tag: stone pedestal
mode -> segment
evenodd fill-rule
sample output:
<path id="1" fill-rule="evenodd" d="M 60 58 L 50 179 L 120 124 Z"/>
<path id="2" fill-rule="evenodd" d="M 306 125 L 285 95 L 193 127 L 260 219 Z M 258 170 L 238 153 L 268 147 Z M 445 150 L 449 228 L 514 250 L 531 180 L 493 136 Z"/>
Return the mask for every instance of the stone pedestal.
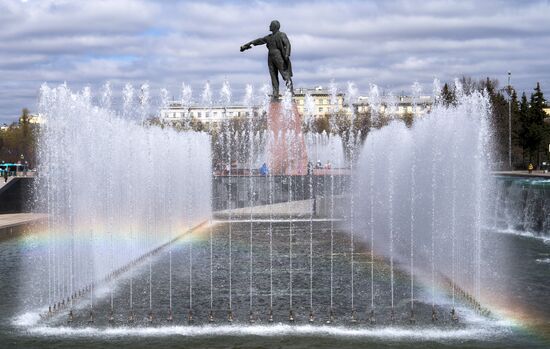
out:
<path id="1" fill-rule="evenodd" d="M 285 105 L 284 101 L 275 100 L 270 103 L 268 114 L 268 129 L 270 133 L 270 138 L 268 143 L 269 169 L 273 175 L 305 175 L 307 172 L 307 151 L 301 125 L 301 117 L 294 101 L 289 105 Z"/>

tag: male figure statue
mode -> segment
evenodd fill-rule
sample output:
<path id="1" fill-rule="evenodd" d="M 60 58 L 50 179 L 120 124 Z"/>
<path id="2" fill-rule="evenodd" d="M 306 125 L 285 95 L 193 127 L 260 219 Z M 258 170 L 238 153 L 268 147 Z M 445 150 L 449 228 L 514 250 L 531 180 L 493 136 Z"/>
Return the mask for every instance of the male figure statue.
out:
<path id="1" fill-rule="evenodd" d="M 268 65 L 272 83 L 273 93 L 272 98 L 279 98 L 279 79 L 278 74 L 280 73 L 284 80 L 288 89 L 289 89 L 293 95 L 292 73 L 292 69 L 290 60 L 291 46 L 287 36 L 285 33 L 279 31 L 280 27 L 280 23 L 276 20 L 273 20 L 270 25 L 270 31 L 273 33 L 261 38 L 259 38 L 248 43 L 240 47 L 241 52 L 251 48 L 252 45 L 256 46 L 266 44 L 268 49 Z"/>

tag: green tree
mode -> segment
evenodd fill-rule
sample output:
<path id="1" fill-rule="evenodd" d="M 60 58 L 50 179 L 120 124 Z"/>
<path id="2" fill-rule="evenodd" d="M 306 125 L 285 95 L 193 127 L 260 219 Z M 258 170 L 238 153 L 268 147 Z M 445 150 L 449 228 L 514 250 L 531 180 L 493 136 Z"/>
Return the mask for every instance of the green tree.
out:
<path id="1" fill-rule="evenodd" d="M 479 91 L 486 91 L 492 106 L 490 116 L 490 120 L 493 130 L 494 148 L 493 150 L 495 159 L 502 164 L 507 164 L 508 160 L 509 142 L 509 133 L 508 102 L 502 90 L 497 89 L 499 84 L 498 80 L 487 77 L 485 80 L 481 80 L 477 85 Z"/>
<path id="2" fill-rule="evenodd" d="M 456 103 L 456 95 L 454 89 L 450 88 L 448 84 L 449 83 L 445 83 L 442 89 L 441 94 L 441 99 L 442 103 L 446 106 L 453 105 Z"/>
<path id="3" fill-rule="evenodd" d="M 38 125 L 30 123 L 30 113 L 28 109 L 24 108 L 18 122 L 13 124 L 6 130 L 0 132 L 0 160 L 8 162 L 17 162 L 21 160 L 21 155 L 23 155 L 25 160 L 33 167 L 35 163 L 37 131 Z"/>
<path id="4" fill-rule="evenodd" d="M 539 144 L 541 140 L 541 135 L 539 127 L 533 122 L 531 109 L 526 95 L 524 92 L 522 96 L 519 109 L 519 118 L 521 126 L 520 137 L 520 143 L 523 149 L 525 160 L 525 152 L 527 153 L 528 161 L 531 162 L 533 161 L 533 156 L 538 148 Z"/>
<path id="5" fill-rule="evenodd" d="M 530 135 L 532 138 L 532 146 L 530 149 L 530 160 L 535 160 L 540 164 L 540 160 L 539 156 L 548 134 L 547 126 L 544 122 L 545 117 L 547 116 L 544 110 L 546 103 L 539 81 L 533 91 L 535 92 L 531 94 L 529 114 L 530 114 L 530 121 L 531 127 Z"/>

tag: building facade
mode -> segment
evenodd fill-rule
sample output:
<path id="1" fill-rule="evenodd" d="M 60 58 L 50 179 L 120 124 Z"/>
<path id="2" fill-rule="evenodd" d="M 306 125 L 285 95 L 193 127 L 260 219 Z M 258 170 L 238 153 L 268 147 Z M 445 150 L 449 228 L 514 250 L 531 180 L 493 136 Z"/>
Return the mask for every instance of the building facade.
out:
<path id="1" fill-rule="evenodd" d="M 357 113 L 364 113 L 369 111 L 373 111 L 373 108 L 378 108 L 377 112 L 383 115 L 388 113 L 402 118 L 408 115 L 422 116 L 430 112 L 433 106 L 433 98 L 430 96 L 420 96 L 416 98 L 409 96 L 382 96 L 376 101 L 371 101 L 369 97 L 365 96 L 360 96 L 354 106 Z"/>
<path id="2" fill-rule="evenodd" d="M 168 107 L 160 109 L 160 118 L 163 123 L 170 124 L 176 124 L 188 121 L 200 121 L 205 127 L 217 127 L 226 120 L 238 117 L 243 118 L 249 118 L 252 116 L 258 116 L 260 107 L 256 106 L 249 108 L 245 106 L 238 105 L 224 106 L 213 106 L 209 107 L 201 106 L 185 106 L 180 102 L 171 102 Z"/>
<path id="3" fill-rule="evenodd" d="M 159 115 L 162 122 L 168 124 L 176 124 L 188 121 L 199 121 L 208 128 L 218 126 L 226 120 L 238 117 L 243 118 L 257 117 L 262 111 L 260 106 L 247 107 L 242 105 L 221 106 L 215 105 L 208 107 L 196 105 L 186 106 L 179 101 L 170 102 L 168 107 L 162 108 Z M 372 112 L 373 102 L 366 96 L 360 96 L 351 107 L 346 102 L 344 93 L 333 94 L 329 90 L 321 86 L 311 89 L 301 88 L 295 89 L 294 101 L 301 116 L 309 115 L 315 118 L 324 117 L 337 112 L 347 114 L 351 116 L 352 112 L 361 113 Z M 381 96 L 377 102 L 378 113 L 384 114 L 389 113 L 402 117 L 409 115 L 421 116 L 431 111 L 434 99 L 430 96 L 420 96 L 416 98 L 409 96 Z"/>

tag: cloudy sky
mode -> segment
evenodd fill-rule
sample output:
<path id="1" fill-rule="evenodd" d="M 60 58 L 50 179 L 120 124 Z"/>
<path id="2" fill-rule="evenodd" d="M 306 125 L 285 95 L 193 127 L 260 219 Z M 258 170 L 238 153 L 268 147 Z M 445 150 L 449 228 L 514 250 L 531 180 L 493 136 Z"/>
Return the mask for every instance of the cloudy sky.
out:
<path id="1" fill-rule="evenodd" d="M 95 91 L 107 80 L 118 92 L 127 81 L 137 85 L 148 81 L 154 93 L 164 86 L 177 98 L 182 82 L 190 84 L 196 97 L 208 79 L 216 90 L 224 79 L 228 79 L 237 99 L 248 82 L 258 87 L 268 81 L 265 47 L 258 47 L 240 54 L 239 46 L 247 41 L 267 34 L 269 22 L 278 18 L 291 41 L 295 87 L 326 85 L 332 78 L 343 88 L 348 81 L 356 82 L 360 93 L 366 93 L 369 83 L 377 83 L 384 91 L 407 92 L 414 81 L 419 81 L 428 92 L 435 77 L 445 81 L 464 75 L 480 78 L 490 75 L 505 84 L 507 71 L 512 71 L 513 83 L 518 90 L 530 91 L 538 80 L 550 96 L 550 1 L 475 0 L 371 1 L 185 1 L 121 0 L 106 1 L 32 0 L 0 0 L 0 123 L 16 120 L 23 106 L 35 111 L 38 89 L 43 82 L 58 84 L 65 81 L 76 90 L 89 85 Z"/>

